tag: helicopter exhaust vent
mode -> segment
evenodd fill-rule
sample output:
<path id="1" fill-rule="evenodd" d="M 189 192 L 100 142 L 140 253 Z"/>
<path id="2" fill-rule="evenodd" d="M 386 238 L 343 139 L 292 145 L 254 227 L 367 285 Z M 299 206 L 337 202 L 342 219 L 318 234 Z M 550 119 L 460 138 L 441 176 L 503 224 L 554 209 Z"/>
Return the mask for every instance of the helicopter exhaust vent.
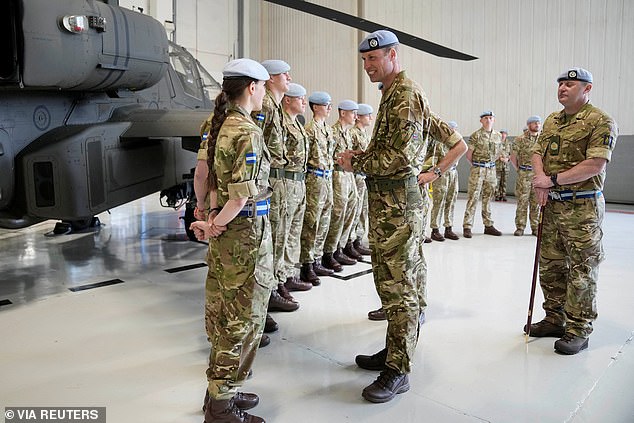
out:
<path id="1" fill-rule="evenodd" d="M 53 171 L 53 163 L 48 161 L 46 162 L 35 162 L 33 165 L 33 171 L 35 190 L 36 207 L 51 207 L 55 205 L 55 195 Z"/>

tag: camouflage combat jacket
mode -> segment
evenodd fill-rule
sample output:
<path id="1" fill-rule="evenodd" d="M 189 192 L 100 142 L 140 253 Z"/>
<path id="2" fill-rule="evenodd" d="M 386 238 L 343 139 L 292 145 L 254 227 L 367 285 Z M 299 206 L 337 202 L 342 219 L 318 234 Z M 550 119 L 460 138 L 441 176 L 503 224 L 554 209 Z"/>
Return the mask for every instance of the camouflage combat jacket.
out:
<path id="1" fill-rule="evenodd" d="M 284 110 L 283 115 L 283 123 L 285 130 L 285 145 L 287 164 L 285 168 L 286 170 L 305 173 L 308 156 L 308 136 L 303 126 L 298 122 L 296 118 L 292 118 Z"/>
<path id="2" fill-rule="evenodd" d="M 523 134 L 515 138 L 513 144 L 513 148 L 512 150 L 516 157 L 518 167 L 521 166 L 531 166 L 531 162 L 533 153 L 533 149 L 538 138 L 538 135 L 533 135 L 529 134 Z"/>
<path id="3" fill-rule="evenodd" d="M 334 163 L 333 158 L 335 142 L 333 136 L 332 128 L 324 121 L 318 124 L 313 118 L 305 127 L 308 138 L 308 160 L 307 165 L 315 169 L 332 170 Z"/>
<path id="4" fill-rule="evenodd" d="M 500 132 L 493 130 L 490 132 L 486 131 L 483 127 L 471 134 L 471 135 L 467 144 L 472 151 L 472 162 L 495 162 L 498 158 L 502 149 L 502 137 Z"/>
<path id="5" fill-rule="evenodd" d="M 252 116 L 259 126 L 263 131 L 264 139 L 270 154 L 270 166 L 273 168 L 285 168 L 287 161 L 285 156 L 285 152 L 284 140 L 285 136 L 284 129 L 282 122 L 283 110 L 280 104 L 276 104 L 275 100 L 271 92 L 267 89 L 263 100 L 262 111 L 253 111 Z"/>

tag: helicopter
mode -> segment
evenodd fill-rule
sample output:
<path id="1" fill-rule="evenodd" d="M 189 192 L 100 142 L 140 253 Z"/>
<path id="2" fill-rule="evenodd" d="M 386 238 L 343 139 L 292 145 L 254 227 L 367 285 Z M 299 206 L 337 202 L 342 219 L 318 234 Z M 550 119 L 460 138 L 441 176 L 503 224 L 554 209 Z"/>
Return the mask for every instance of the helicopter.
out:
<path id="1" fill-rule="evenodd" d="M 191 197 L 195 156 L 200 142 L 199 127 L 213 109 L 212 99 L 222 88 L 188 51 L 169 40 L 163 25 L 152 17 L 104 1 L 90 0 L 6 0 L 0 7 L 0 27 L 5 41 L 0 49 L 0 228 L 13 229 L 23 228 L 48 219 L 62 220 L 55 232 L 79 230 L 98 224 L 97 214 L 160 190 L 163 204 L 176 209 Z"/>

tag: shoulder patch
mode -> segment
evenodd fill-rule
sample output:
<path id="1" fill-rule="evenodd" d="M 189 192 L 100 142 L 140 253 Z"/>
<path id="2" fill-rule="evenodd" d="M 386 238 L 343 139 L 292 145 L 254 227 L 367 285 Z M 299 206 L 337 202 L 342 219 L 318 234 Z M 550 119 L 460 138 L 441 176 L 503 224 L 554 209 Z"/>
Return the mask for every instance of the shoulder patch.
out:
<path id="1" fill-rule="evenodd" d="M 261 122 L 265 120 L 265 115 L 262 113 L 258 113 L 256 116 L 256 120 Z"/>
<path id="2" fill-rule="evenodd" d="M 247 153 L 246 156 L 246 164 L 252 165 L 256 164 L 257 154 L 254 152 L 250 153 Z"/>

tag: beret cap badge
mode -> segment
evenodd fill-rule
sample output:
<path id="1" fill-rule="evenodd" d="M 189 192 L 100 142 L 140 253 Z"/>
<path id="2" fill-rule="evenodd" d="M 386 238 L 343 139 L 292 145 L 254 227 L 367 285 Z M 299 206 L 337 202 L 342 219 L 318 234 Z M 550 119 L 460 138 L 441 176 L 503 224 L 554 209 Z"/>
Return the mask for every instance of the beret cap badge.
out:
<path id="1" fill-rule="evenodd" d="M 570 72 L 569 70 L 568 76 L 571 78 L 576 78 L 577 76 L 577 72 L 573 70 L 571 70 Z"/>

